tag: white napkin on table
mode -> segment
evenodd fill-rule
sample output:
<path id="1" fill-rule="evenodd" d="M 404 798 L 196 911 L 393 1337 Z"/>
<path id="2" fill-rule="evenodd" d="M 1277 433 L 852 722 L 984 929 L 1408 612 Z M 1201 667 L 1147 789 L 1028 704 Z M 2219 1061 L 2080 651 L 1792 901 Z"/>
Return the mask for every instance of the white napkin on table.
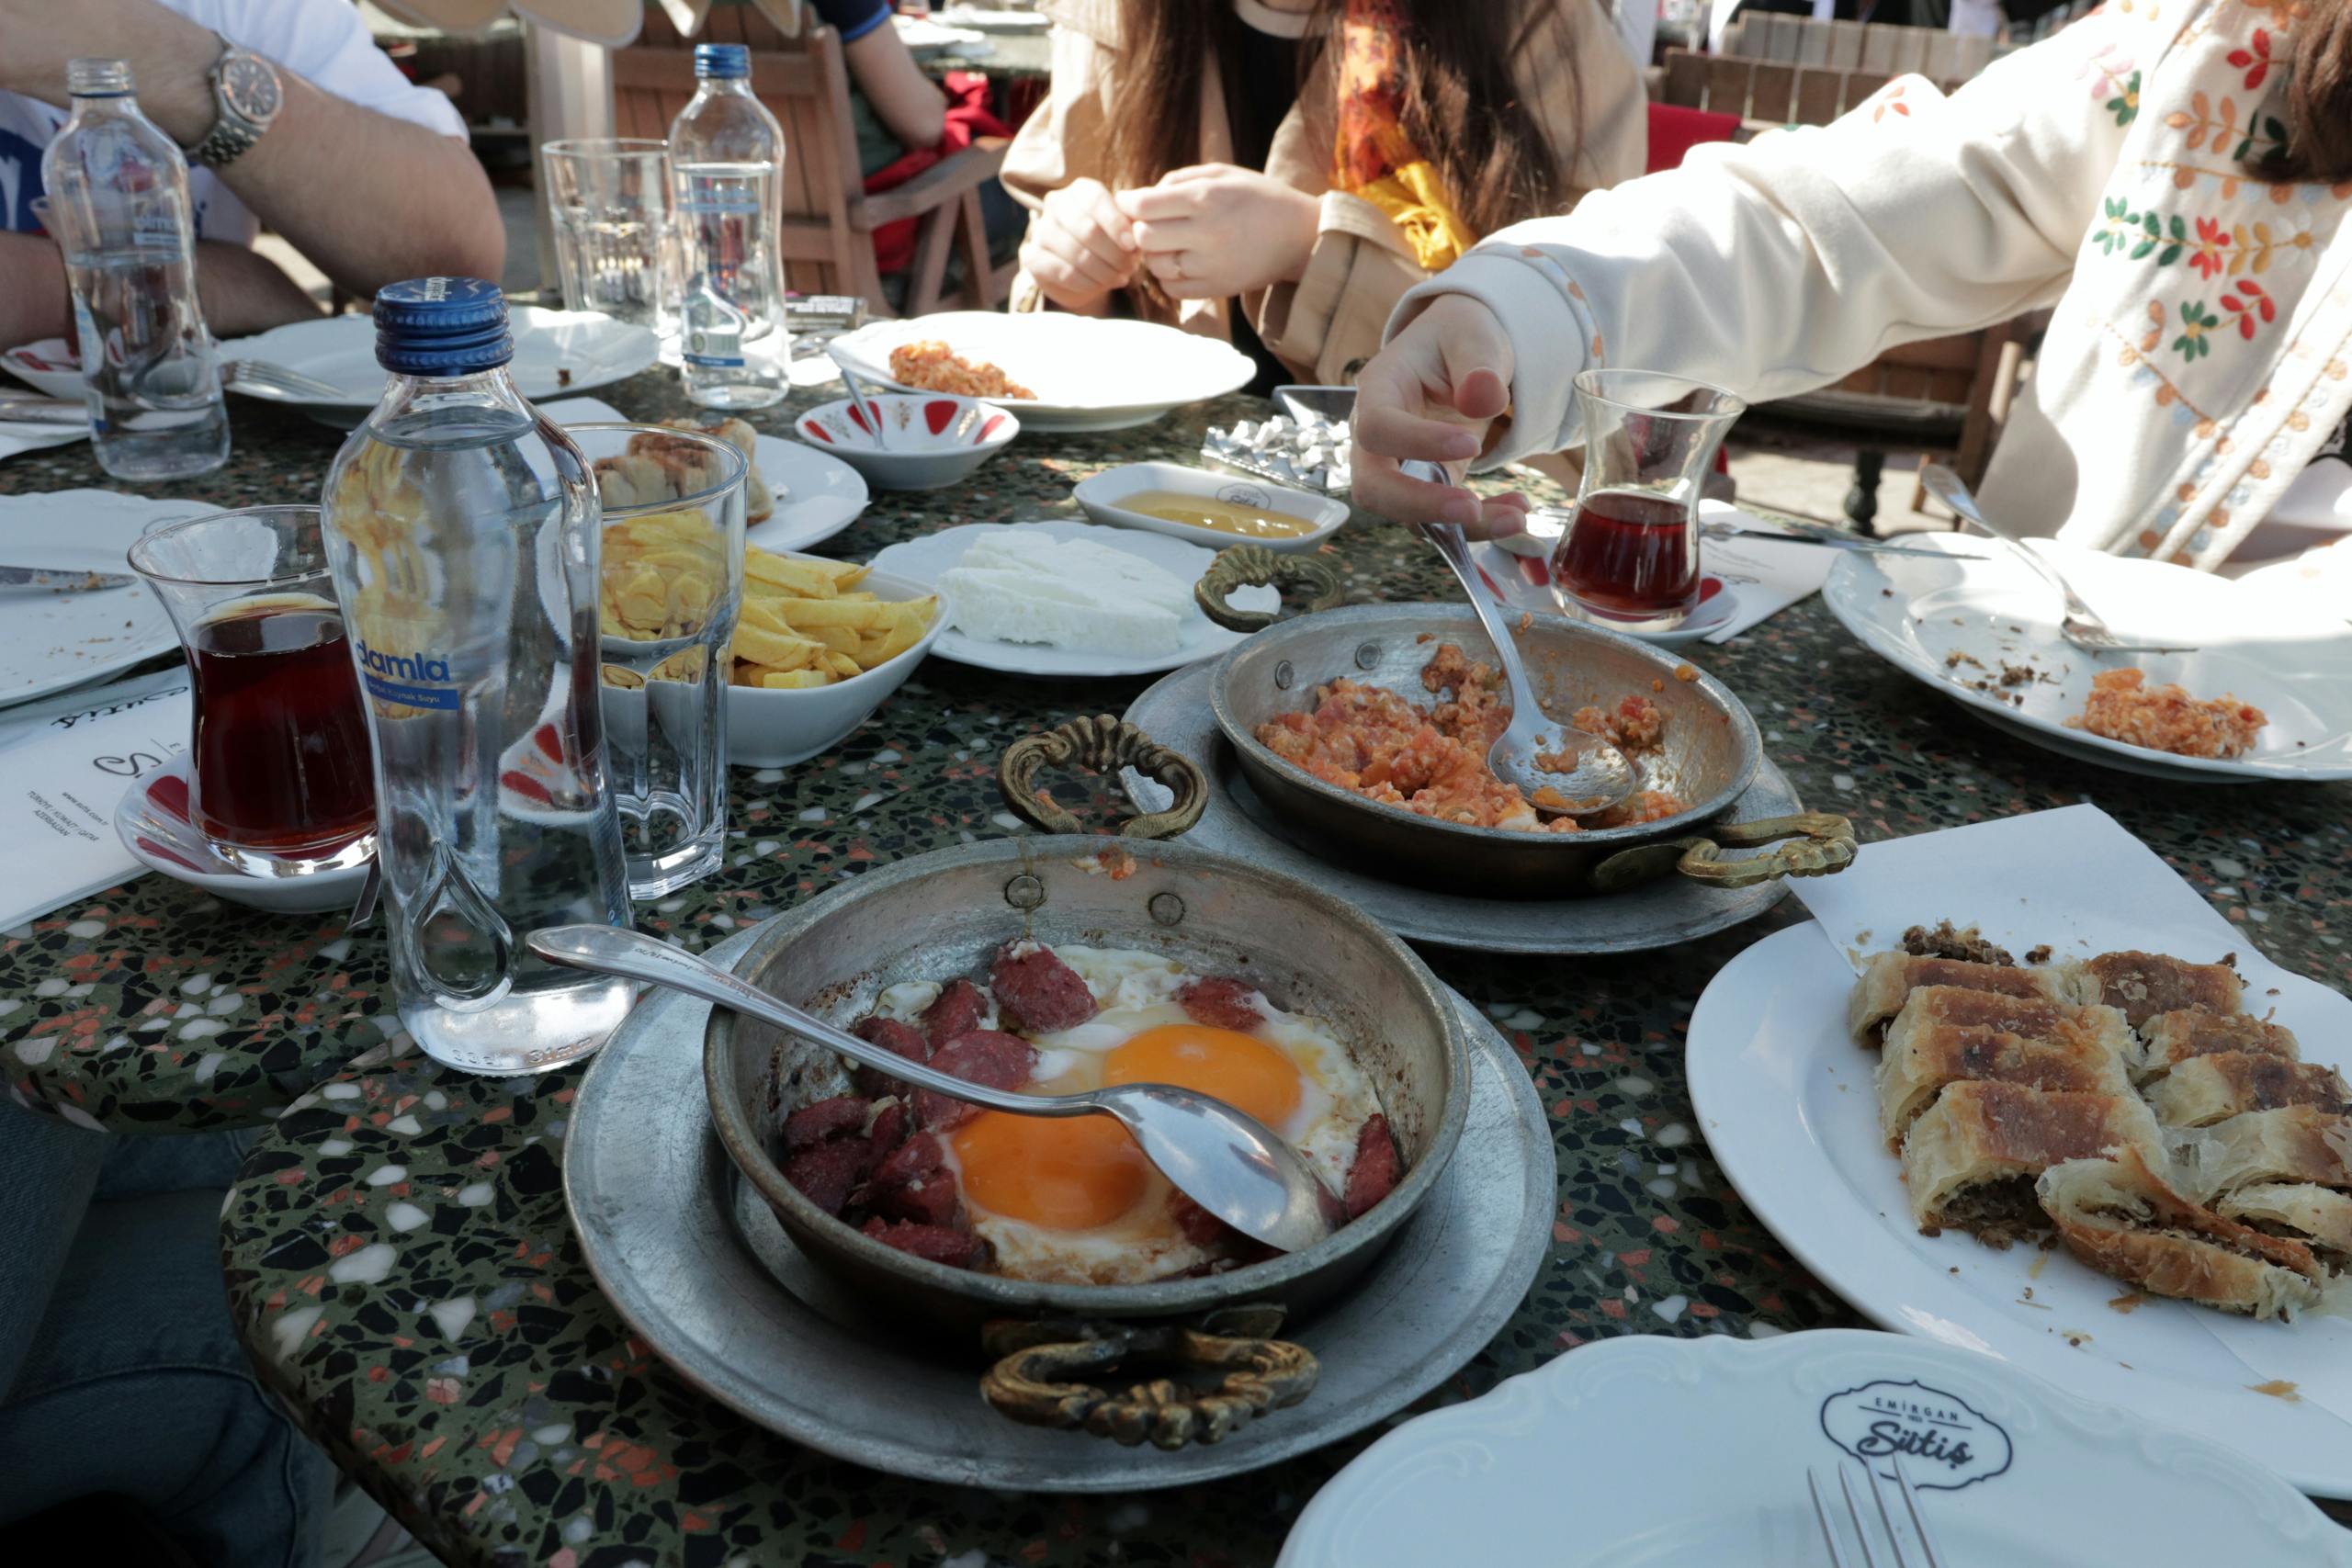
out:
<path id="1" fill-rule="evenodd" d="M 186 749 L 190 730 L 192 703 L 185 669 L 80 695 L 80 706 L 48 713 L 35 724 L 12 724 L 0 742 L 0 841 L 9 845 L 9 875 L 0 888 L 0 931 L 11 930 L 139 874 L 142 869 L 114 832 L 113 815 L 124 793 Z"/>
<path id="2" fill-rule="evenodd" d="M 0 423 L 0 461 L 28 451 L 44 449 L 87 438 L 89 434 L 86 424 L 77 425 L 10 421 Z"/>

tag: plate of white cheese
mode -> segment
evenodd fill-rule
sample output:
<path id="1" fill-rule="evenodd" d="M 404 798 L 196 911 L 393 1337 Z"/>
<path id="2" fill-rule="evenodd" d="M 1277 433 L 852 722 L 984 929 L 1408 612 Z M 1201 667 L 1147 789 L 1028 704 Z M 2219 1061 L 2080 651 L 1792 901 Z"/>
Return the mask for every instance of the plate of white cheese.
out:
<path id="1" fill-rule="evenodd" d="M 1069 520 L 956 526 L 885 548 L 872 559 L 876 570 L 945 591 L 956 619 L 932 649 L 939 657 L 1010 674 L 1095 677 L 1163 672 L 1222 652 L 1244 637 L 1210 623 L 1193 598 L 1193 585 L 1214 562 L 1216 551 L 1161 536 Z M 1273 588 L 1238 589 L 1229 598 L 1237 609 L 1274 610 L 1280 599 Z"/>

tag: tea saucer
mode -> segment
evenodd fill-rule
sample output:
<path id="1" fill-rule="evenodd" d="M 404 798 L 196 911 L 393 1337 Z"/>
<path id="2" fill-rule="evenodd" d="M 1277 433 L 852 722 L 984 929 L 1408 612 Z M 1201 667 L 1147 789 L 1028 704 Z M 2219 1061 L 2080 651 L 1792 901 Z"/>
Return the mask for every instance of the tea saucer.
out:
<path id="1" fill-rule="evenodd" d="M 188 818 L 188 761 L 182 754 L 124 792 L 116 807 L 113 822 L 121 843 L 145 868 L 238 904 L 274 913 L 316 913 L 352 908 L 367 877 L 368 863 L 296 876 L 266 877 L 245 872 L 220 856 L 208 844 Z"/>
<path id="2" fill-rule="evenodd" d="M 1498 542 L 1488 542 L 1473 547 L 1472 562 L 1498 602 L 1513 609 L 1555 616 L 1567 614 L 1552 593 L 1546 560 L 1508 549 Z M 1654 630 L 1634 629 L 1589 614 L 1569 616 L 1659 646 L 1669 647 L 1698 640 L 1725 626 L 1737 611 L 1737 591 L 1729 581 L 1711 573 L 1701 577 L 1700 604 L 1681 622 L 1670 627 Z"/>

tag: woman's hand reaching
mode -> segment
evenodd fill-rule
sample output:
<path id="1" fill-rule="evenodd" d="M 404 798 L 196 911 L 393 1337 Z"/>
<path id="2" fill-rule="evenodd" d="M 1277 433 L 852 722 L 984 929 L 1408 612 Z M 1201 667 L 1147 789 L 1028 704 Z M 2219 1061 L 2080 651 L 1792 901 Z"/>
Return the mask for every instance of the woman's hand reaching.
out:
<path id="1" fill-rule="evenodd" d="M 1439 296 L 1363 367 L 1357 378 L 1354 419 L 1353 501 L 1367 511 L 1400 522 L 1458 523 L 1471 537 L 1490 537 L 1522 532 L 1529 502 L 1516 493 L 1483 500 L 1458 484 L 1469 462 L 1487 448 L 1490 423 L 1508 411 L 1515 355 L 1502 323 L 1485 305 L 1465 295 Z M 1415 459 L 1441 465 L 1454 483 L 1439 483 L 1406 475 L 1399 465 Z"/>
<path id="2" fill-rule="evenodd" d="M 1147 267 L 1166 295 L 1173 299 L 1227 299 L 1299 278 L 1306 271 L 1319 230 L 1321 205 L 1318 199 L 1266 175 L 1229 164 L 1204 164 L 1175 170 L 1150 187 L 1119 192 L 1114 201 L 1132 224 Z"/>

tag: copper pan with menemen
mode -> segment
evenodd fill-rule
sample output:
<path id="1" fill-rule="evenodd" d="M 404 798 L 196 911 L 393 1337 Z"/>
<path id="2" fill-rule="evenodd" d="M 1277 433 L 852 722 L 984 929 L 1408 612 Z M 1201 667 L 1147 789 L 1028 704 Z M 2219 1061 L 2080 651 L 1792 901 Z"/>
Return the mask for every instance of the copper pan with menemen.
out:
<path id="1" fill-rule="evenodd" d="M 1738 821 L 1734 807 L 1758 781 L 1762 751 L 1755 720 L 1730 689 L 1671 651 L 1565 617 L 1520 614 L 1510 629 L 1546 715 L 1611 739 L 1635 766 L 1635 794 L 1608 815 L 1568 819 L 1538 810 L 1487 773 L 1481 762 L 1510 704 L 1495 682 L 1493 643 L 1467 605 L 1417 604 L 1330 607 L 1335 592 L 1287 623 L 1224 606 L 1222 583 L 1257 580 L 1266 567 L 1235 549 L 1204 580 L 1199 597 L 1212 620 L 1256 634 L 1220 658 L 1205 680 L 1213 718 L 1255 797 L 1302 846 L 1337 864 L 1376 868 L 1381 878 L 1483 898 L 1554 899 L 1621 893 L 1667 875 L 1729 890 L 1790 876 L 1832 874 L 1851 861 L 1856 839 L 1846 818 L 1815 812 Z M 1767 847 L 1770 852 L 1736 858 L 1724 852 Z"/>

